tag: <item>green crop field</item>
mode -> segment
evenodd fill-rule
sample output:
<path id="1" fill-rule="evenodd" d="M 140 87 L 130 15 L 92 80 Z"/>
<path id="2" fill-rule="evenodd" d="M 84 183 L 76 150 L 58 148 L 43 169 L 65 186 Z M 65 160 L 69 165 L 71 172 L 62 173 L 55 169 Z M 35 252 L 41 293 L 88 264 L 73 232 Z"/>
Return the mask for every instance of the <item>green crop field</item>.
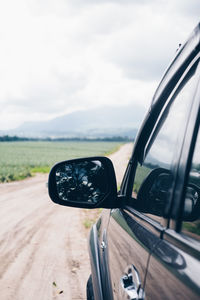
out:
<path id="1" fill-rule="evenodd" d="M 83 141 L 73 142 L 69 141 L 65 142 L 34 142 L 30 141 L 28 142 L 0 142 L 0 182 L 6 182 L 23 179 L 27 177 L 31 176 L 35 173 L 40 172 L 44 173 L 49 172 L 50 168 L 57 162 L 70 159 L 81 157 L 93 156 L 100 155 L 106 155 L 117 150 L 121 144 L 120 142 L 95 142 L 91 141 L 87 142 Z"/>

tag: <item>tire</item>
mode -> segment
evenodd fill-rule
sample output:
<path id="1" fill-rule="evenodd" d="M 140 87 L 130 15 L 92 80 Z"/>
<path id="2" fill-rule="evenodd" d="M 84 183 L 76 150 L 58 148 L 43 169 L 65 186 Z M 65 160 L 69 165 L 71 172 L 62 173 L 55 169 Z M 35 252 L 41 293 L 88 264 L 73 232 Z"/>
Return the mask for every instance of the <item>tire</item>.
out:
<path id="1" fill-rule="evenodd" d="M 94 300 L 93 286 L 92 283 L 92 276 L 90 275 L 87 282 L 87 300 Z"/>

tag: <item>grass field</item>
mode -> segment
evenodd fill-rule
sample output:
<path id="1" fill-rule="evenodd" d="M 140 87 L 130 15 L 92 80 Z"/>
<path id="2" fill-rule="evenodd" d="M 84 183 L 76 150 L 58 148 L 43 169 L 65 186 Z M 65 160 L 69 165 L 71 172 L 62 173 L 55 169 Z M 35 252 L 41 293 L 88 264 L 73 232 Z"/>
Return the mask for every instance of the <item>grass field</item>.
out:
<path id="1" fill-rule="evenodd" d="M 6 182 L 23 179 L 27 177 L 31 176 L 35 173 L 40 172 L 44 173 L 49 172 L 50 169 L 56 162 L 60 161 L 74 158 L 91 156 L 102 155 L 107 155 L 117 150 L 121 144 L 120 142 L 82 142 L 84 141 L 76 142 L 72 142 L 65 142 L 0 142 L 0 182 Z"/>

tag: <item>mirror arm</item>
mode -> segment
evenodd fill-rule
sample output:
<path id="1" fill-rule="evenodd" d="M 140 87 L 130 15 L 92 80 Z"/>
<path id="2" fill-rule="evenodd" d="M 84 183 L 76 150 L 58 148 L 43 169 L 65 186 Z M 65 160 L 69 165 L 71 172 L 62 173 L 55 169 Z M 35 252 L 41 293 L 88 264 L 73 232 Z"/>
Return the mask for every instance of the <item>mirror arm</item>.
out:
<path id="1" fill-rule="evenodd" d="M 117 208 L 126 208 L 124 207 L 130 204 L 130 200 L 132 200 L 128 197 L 123 195 L 118 195 L 117 198 L 116 204 Z"/>
<path id="2" fill-rule="evenodd" d="M 126 206 L 130 206 L 135 209 L 139 209 L 141 207 L 138 205 L 138 201 L 136 199 L 122 195 L 118 195 L 117 198 L 117 203 L 116 201 L 117 205 L 116 204 L 117 208 L 125 208 Z"/>

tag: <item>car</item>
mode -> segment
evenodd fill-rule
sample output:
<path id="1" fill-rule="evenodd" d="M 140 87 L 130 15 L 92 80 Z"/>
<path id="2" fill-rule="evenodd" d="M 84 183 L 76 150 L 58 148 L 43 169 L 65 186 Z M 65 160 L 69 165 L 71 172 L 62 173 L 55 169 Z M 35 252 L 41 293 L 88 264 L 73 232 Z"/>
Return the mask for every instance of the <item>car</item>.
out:
<path id="1" fill-rule="evenodd" d="M 131 157 L 128 163 L 120 189 L 117 191 L 116 177 L 112 163 L 107 157 L 91 157 L 69 160 L 56 164 L 50 172 L 48 185 L 50 198 L 56 203 L 63 205 L 90 209 L 97 208 L 104 208 L 103 212 L 91 229 L 89 239 L 89 250 L 91 266 L 91 274 L 87 283 L 87 300 L 148 299 L 200 299 L 200 145 L 200 24 L 198 24 L 186 42 L 177 51 L 175 57 L 165 73 L 153 97 L 152 102 L 135 140 Z"/>

